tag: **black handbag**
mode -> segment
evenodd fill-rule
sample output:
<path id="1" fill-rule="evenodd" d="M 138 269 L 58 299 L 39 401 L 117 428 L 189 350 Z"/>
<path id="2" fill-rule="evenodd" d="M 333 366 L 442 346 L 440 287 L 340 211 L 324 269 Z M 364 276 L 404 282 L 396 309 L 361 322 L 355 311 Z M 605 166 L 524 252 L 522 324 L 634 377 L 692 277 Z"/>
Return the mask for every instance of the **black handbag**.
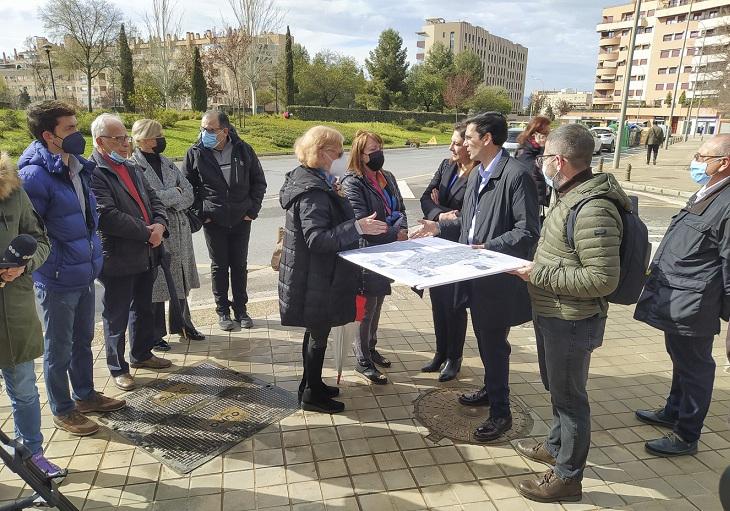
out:
<path id="1" fill-rule="evenodd" d="M 203 223 L 197 215 L 191 208 L 185 209 L 185 213 L 188 219 L 191 232 L 194 233 L 199 231 L 203 227 Z"/>

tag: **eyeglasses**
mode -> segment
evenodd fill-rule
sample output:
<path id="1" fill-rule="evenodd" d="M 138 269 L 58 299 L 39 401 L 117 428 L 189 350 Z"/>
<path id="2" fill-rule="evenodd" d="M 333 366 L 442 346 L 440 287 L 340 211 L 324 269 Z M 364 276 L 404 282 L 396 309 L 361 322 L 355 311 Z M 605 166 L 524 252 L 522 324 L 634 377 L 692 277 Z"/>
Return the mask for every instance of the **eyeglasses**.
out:
<path id="1" fill-rule="evenodd" d="M 218 132 L 223 130 L 225 128 L 201 128 L 200 132 L 206 132 L 210 134 L 214 134 Z"/>
<path id="2" fill-rule="evenodd" d="M 548 154 L 546 155 L 538 156 L 535 161 L 537 166 L 542 167 L 545 162 L 550 158 L 556 157 L 559 155 L 555 154 Z"/>
<path id="3" fill-rule="evenodd" d="M 124 144 L 125 142 L 129 144 L 133 143 L 132 142 L 132 137 L 128 136 L 112 136 L 100 135 L 100 138 L 104 138 L 111 139 L 120 144 Z"/>
<path id="4" fill-rule="evenodd" d="M 699 153 L 696 153 L 693 157 L 694 160 L 699 162 L 703 162 L 707 160 L 708 159 L 729 158 L 730 158 L 730 156 L 726 155 L 703 155 Z"/>

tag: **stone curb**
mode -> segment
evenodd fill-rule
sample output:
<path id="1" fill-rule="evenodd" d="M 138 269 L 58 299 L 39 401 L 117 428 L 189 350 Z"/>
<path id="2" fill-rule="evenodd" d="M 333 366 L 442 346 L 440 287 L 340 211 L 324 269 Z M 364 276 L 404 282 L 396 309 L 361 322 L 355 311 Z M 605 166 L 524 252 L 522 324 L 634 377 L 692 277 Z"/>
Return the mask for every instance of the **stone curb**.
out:
<path id="1" fill-rule="evenodd" d="M 694 193 L 667 188 L 663 188 L 654 186 L 635 183 L 624 181 L 619 181 L 619 185 L 626 190 L 640 191 L 644 192 L 657 194 L 670 197 L 677 197 L 688 198 L 692 197 Z"/>

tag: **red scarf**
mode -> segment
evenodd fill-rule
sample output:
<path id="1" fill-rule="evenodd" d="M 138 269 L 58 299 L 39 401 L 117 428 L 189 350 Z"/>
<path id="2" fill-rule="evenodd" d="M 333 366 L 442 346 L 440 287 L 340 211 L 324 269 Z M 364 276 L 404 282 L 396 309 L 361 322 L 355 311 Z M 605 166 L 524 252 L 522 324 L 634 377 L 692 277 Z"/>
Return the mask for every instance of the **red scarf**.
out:
<path id="1" fill-rule="evenodd" d="M 126 187 L 142 213 L 146 224 L 150 226 L 150 218 L 146 208 L 136 187 L 133 180 L 130 175 L 126 165 L 117 163 L 105 156 L 104 157 L 112 169 Z"/>

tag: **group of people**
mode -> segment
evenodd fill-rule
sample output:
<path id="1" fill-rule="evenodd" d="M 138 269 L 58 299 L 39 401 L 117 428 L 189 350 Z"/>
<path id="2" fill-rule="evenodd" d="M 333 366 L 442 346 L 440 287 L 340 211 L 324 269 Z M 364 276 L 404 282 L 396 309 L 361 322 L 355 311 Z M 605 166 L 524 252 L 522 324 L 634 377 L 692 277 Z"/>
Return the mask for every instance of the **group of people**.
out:
<path id="1" fill-rule="evenodd" d="M 0 160 L 0 245 L 7 248 L 19 234 L 34 237 L 38 247 L 25 266 L 0 269 L 0 367 L 12 406 L 16 435 L 31 453 L 33 462 L 51 478 L 67 473 L 43 456 L 40 403 L 33 360 L 42 355 L 46 390 L 55 426 L 79 437 L 94 434 L 100 427 L 86 414 L 116 411 L 126 406 L 125 400 L 106 396 L 94 388 L 92 342 L 94 335 L 95 279 L 104 286 L 102 314 L 107 364 L 115 386 L 126 392 L 137 386 L 129 368 L 160 370 L 171 367 L 171 361 L 154 355 L 153 351 L 168 351 L 167 331 L 189 341 L 206 339 L 192 324 L 187 298 L 190 290 L 200 286 L 191 233 L 203 228 L 211 260 L 212 284 L 221 329 L 228 331 L 254 326 L 246 310 L 246 262 L 251 225 L 261 207 L 266 188 L 264 173 L 252 148 L 238 137 L 224 112 L 212 111 L 203 114 L 199 140 L 190 148 L 181 170 L 164 155 L 166 140 L 161 124 L 153 119 L 136 120 L 129 135 L 123 121 L 114 114 L 102 113 L 90 125 L 94 148 L 89 160 L 83 157 L 86 146 L 73 106 L 54 100 L 30 105 L 27 114 L 28 128 L 34 139 L 19 159 L 17 172 L 5 154 Z M 35 312 L 36 299 L 42 311 L 43 329 Z M 172 300 L 170 311 L 166 322 L 165 303 Z"/>
<path id="2" fill-rule="evenodd" d="M 304 370 L 299 393 L 302 409 L 331 413 L 343 411 L 344 405 L 334 399 L 340 391 L 322 381 L 322 366 L 330 329 L 352 322 L 363 301 L 365 310 L 355 345 L 358 372 L 377 384 L 388 380 L 376 367 L 390 364 L 376 349 L 377 320 L 389 283 L 337 257 L 337 252 L 363 246 L 426 236 L 436 236 L 529 260 L 529 264 L 508 274 L 495 275 L 430 289 L 437 351 L 422 371 L 439 372 L 440 382 L 455 378 L 461 366 L 468 308 L 484 369 L 483 387 L 458 398 L 465 407 L 489 407 L 489 416 L 473 433 L 475 441 L 496 441 L 512 428 L 509 393 L 510 328 L 531 320 L 535 330 L 540 375 L 553 407 L 553 425 L 544 441 L 519 441 L 516 447 L 521 456 L 551 467 L 537 479 L 526 479 L 519 484 L 520 495 L 538 502 L 576 501 L 582 499 L 582 480 L 590 447 L 591 419 L 587 384 L 592 352 L 603 344 L 610 296 L 620 284 L 625 219 L 634 206 L 613 175 L 591 171 L 594 137 L 586 127 L 574 123 L 551 131 L 549 120 L 537 117 L 526 127 L 516 159 L 503 148 L 509 129 L 504 115 L 487 111 L 455 127 L 450 146 L 452 157 L 442 162 L 421 198 L 424 219 L 410 231 L 403 222 L 402 200 L 392 173 L 383 170 L 382 140 L 373 133 L 358 132 L 347 164 L 343 162 L 343 135 L 331 128 L 317 125 L 295 143 L 300 166 L 287 174 L 279 199 L 287 214 L 278 286 L 282 325 L 305 327 L 303 347 Z M 636 307 L 635 318 L 663 331 L 673 366 L 672 386 L 664 408 L 636 411 L 637 420 L 672 430 L 665 437 L 646 441 L 646 451 L 662 457 L 695 454 L 703 423 L 708 411 L 714 382 L 713 337 L 720 332 L 720 320 L 730 320 L 730 134 L 710 138 L 691 159 L 690 176 L 702 187 L 675 216 L 648 270 L 648 278 Z M 569 240 L 568 223 L 572 214 L 574 223 Z"/>

